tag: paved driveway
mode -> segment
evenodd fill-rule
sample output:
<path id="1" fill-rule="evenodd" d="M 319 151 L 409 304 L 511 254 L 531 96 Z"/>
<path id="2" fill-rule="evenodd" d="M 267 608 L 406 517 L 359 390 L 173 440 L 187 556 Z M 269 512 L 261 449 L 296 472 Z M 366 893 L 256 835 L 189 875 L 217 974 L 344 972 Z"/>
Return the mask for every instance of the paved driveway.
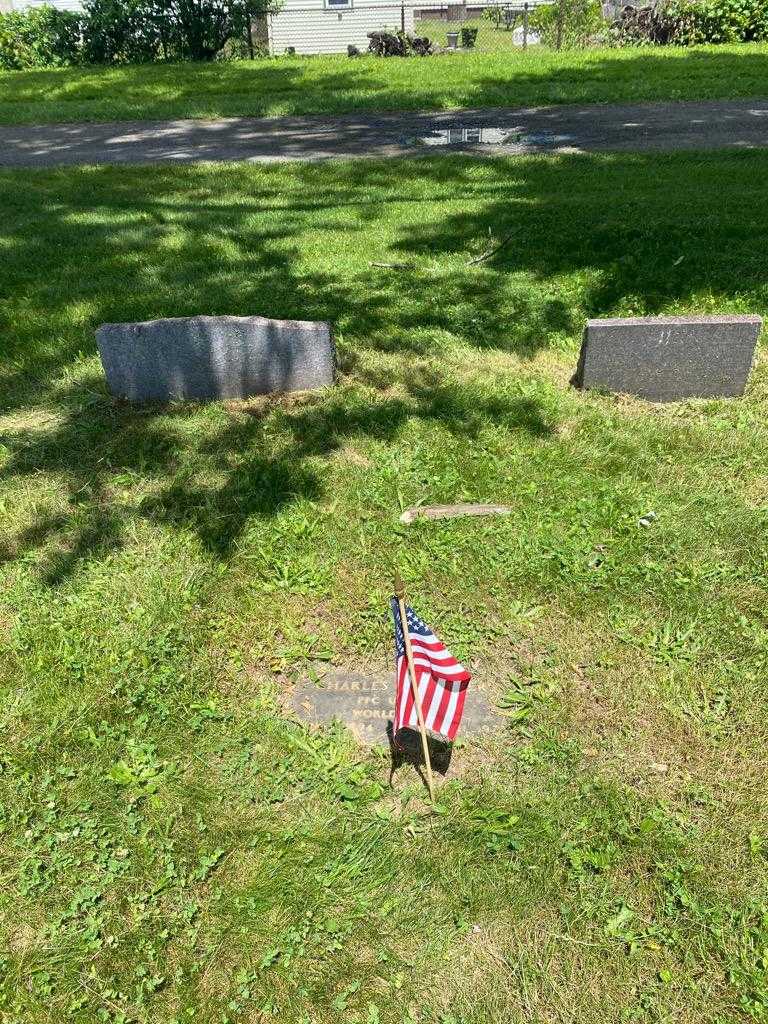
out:
<path id="1" fill-rule="evenodd" d="M 768 147 L 768 100 L 727 101 L 574 106 L 521 109 L 504 108 L 435 113 L 225 119 L 213 121 L 134 122 L 0 126 L 0 167 L 44 167 L 79 164 L 134 164 L 240 160 L 261 162 L 359 157 L 389 157 L 465 151 L 493 153 L 699 150 L 708 149 Z"/>

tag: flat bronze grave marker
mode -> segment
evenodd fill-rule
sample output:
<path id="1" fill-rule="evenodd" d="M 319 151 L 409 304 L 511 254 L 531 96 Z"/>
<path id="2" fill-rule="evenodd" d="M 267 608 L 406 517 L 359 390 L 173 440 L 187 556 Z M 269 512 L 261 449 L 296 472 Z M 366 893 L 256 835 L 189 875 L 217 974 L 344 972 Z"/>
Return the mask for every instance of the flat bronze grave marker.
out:
<path id="1" fill-rule="evenodd" d="M 336 671 L 328 674 L 317 684 L 307 680 L 299 683 L 294 690 L 292 702 L 294 712 L 300 720 L 309 724 L 323 724 L 338 720 L 344 723 L 362 744 L 389 746 L 388 730 L 394 707 L 394 680 L 392 675 L 367 675 L 360 673 Z M 489 732 L 498 731 L 504 727 L 504 719 L 494 712 L 481 685 L 473 680 L 469 685 L 459 737 L 466 738 Z"/>

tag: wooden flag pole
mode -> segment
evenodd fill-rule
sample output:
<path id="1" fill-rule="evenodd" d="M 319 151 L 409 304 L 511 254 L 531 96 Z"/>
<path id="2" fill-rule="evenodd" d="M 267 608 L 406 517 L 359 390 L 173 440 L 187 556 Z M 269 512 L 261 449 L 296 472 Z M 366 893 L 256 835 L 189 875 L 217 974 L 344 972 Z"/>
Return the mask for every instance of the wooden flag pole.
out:
<path id="1" fill-rule="evenodd" d="M 434 803 L 434 787 L 428 741 L 418 686 L 404 601 L 405 595 L 404 585 L 399 573 L 396 571 L 394 584 L 400 619 L 400 624 L 403 631 L 405 648 L 409 675 L 420 732 L 429 793 L 431 802 Z"/>

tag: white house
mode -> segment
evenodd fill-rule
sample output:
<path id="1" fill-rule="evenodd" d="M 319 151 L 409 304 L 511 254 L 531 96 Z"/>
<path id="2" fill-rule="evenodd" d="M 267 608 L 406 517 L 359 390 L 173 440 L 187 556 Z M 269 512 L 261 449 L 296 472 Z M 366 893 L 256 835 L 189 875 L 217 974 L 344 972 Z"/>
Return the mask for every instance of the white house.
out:
<path id="1" fill-rule="evenodd" d="M 20 11 L 35 7 L 48 6 L 61 10 L 66 10 L 80 12 L 83 8 L 80 0 L 0 0 L 0 12 L 5 13 L 12 11 Z"/>
<path id="2" fill-rule="evenodd" d="M 396 0 L 283 0 L 277 13 L 267 16 L 266 30 L 262 29 L 262 35 L 268 37 L 270 54 L 280 55 L 292 46 L 297 54 L 339 53 L 354 45 L 364 51 L 368 46 L 368 33 L 384 29 L 397 31 L 403 28 L 408 34 L 419 35 L 424 31 L 419 22 L 425 20 L 447 22 L 446 28 L 459 31 L 467 17 L 478 18 L 486 8 L 497 8 L 512 26 L 512 41 L 514 45 L 523 45 L 523 20 L 525 7 L 531 12 L 540 6 L 550 5 L 557 0 L 485 0 L 457 3 L 447 0 L 404 0 L 403 4 Z M 529 30 L 526 41 L 531 44 L 539 42 L 539 36 Z M 435 33 L 433 26 L 426 33 L 431 36 Z"/>
<path id="3" fill-rule="evenodd" d="M 349 45 L 354 45 L 364 52 L 369 44 L 368 33 L 385 29 L 397 31 L 403 27 L 409 34 L 414 34 L 414 11 L 410 1 L 402 5 L 391 0 L 283 0 L 283 4 L 276 13 L 268 15 L 267 23 L 270 53 L 280 55 L 292 46 L 297 54 L 337 53 L 346 51 Z"/>

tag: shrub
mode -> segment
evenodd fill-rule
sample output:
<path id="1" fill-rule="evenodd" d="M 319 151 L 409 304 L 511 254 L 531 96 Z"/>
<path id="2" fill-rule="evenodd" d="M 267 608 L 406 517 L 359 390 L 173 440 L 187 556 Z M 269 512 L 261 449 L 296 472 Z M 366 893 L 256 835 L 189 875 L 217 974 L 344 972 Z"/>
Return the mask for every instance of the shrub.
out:
<path id="1" fill-rule="evenodd" d="M 47 5 L 22 11 L 0 14 L 0 68 L 11 70 L 78 64 L 81 59 L 81 41 L 84 18 L 73 12 L 57 10 Z"/>
<path id="2" fill-rule="evenodd" d="M 475 46 L 478 33 L 478 29 L 474 27 L 463 27 L 461 30 L 461 46 L 468 49 L 476 47 Z"/>
<path id="3" fill-rule="evenodd" d="M 384 57 L 400 56 L 404 57 L 412 55 L 425 56 L 432 52 L 432 46 L 430 40 L 426 37 L 413 37 L 401 31 L 397 32 L 380 31 L 368 33 L 369 43 L 368 51 L 376 55 Z"/>
<path id="4" fill-rule="evenodd" d="M 557 45 L 559 32 L 558 23 L 562 17 L 562 45 L 568 47 L 583 47 L 594 41 L 607 31 L 607 23 L 603 17 L 601 5 L 597 0 L 562 0 L 562 2 L 536 8 L 531 13 L 529 23 L 531 30 L 537 32 L 544 44 L 553 47 Z"/>
<path id="5" fill-rule="evenodd" d="M 621 45 L 630 45 L 634 46 L 648 44 L 658 45 L 673 42 L 677 35 L 676 22 L 655 8 L 648 7 L 642 8 L 626 7 L 612 25 L 610 34 L 611 40 Z"/>
<path id="6" fill-rule="evenodd" d="M 664 7 L 664 13 L 678 23 L 677 42 L 684 45 L 692 45 L 704 43 L 725 43 L 757 40 L 766 38 L 768 27 L 768 0 L 672 0 Z"/>
<path id="7" fill-rule="evenodd" d="M 150 4 L 142 0 L 86 0 L 85 8 L 87 16 L 84 50 L 84 59 L 89 63 L 141 63 L 151 61 L 161 56 L 167 59 L 174 54 L 169 34 L 163 37 L 162 26 L 154 16 Z"/>
<path id="8" fill-rule="evenodd" d="M 260 45 L 252 30 L 253 20 L 277 7 L 279 0 L 86 0 L 84 15 L 42 7 L 0 16 L 0 68 L 12 70 L 80 63 L 138 63 L 162 59 L 212 60 L 220 54 L 227 58 L 256 54 Z"/>
<path id="9" fill-rule="evenodd" d="M 625 10 L 615 24 L 613 34 L 620 44 L 633 45 L 646 43 L 688 45 L 746 42 L 768 39 L 768 0 L 666 0 L 655 6 L 638 10 Z"/>

